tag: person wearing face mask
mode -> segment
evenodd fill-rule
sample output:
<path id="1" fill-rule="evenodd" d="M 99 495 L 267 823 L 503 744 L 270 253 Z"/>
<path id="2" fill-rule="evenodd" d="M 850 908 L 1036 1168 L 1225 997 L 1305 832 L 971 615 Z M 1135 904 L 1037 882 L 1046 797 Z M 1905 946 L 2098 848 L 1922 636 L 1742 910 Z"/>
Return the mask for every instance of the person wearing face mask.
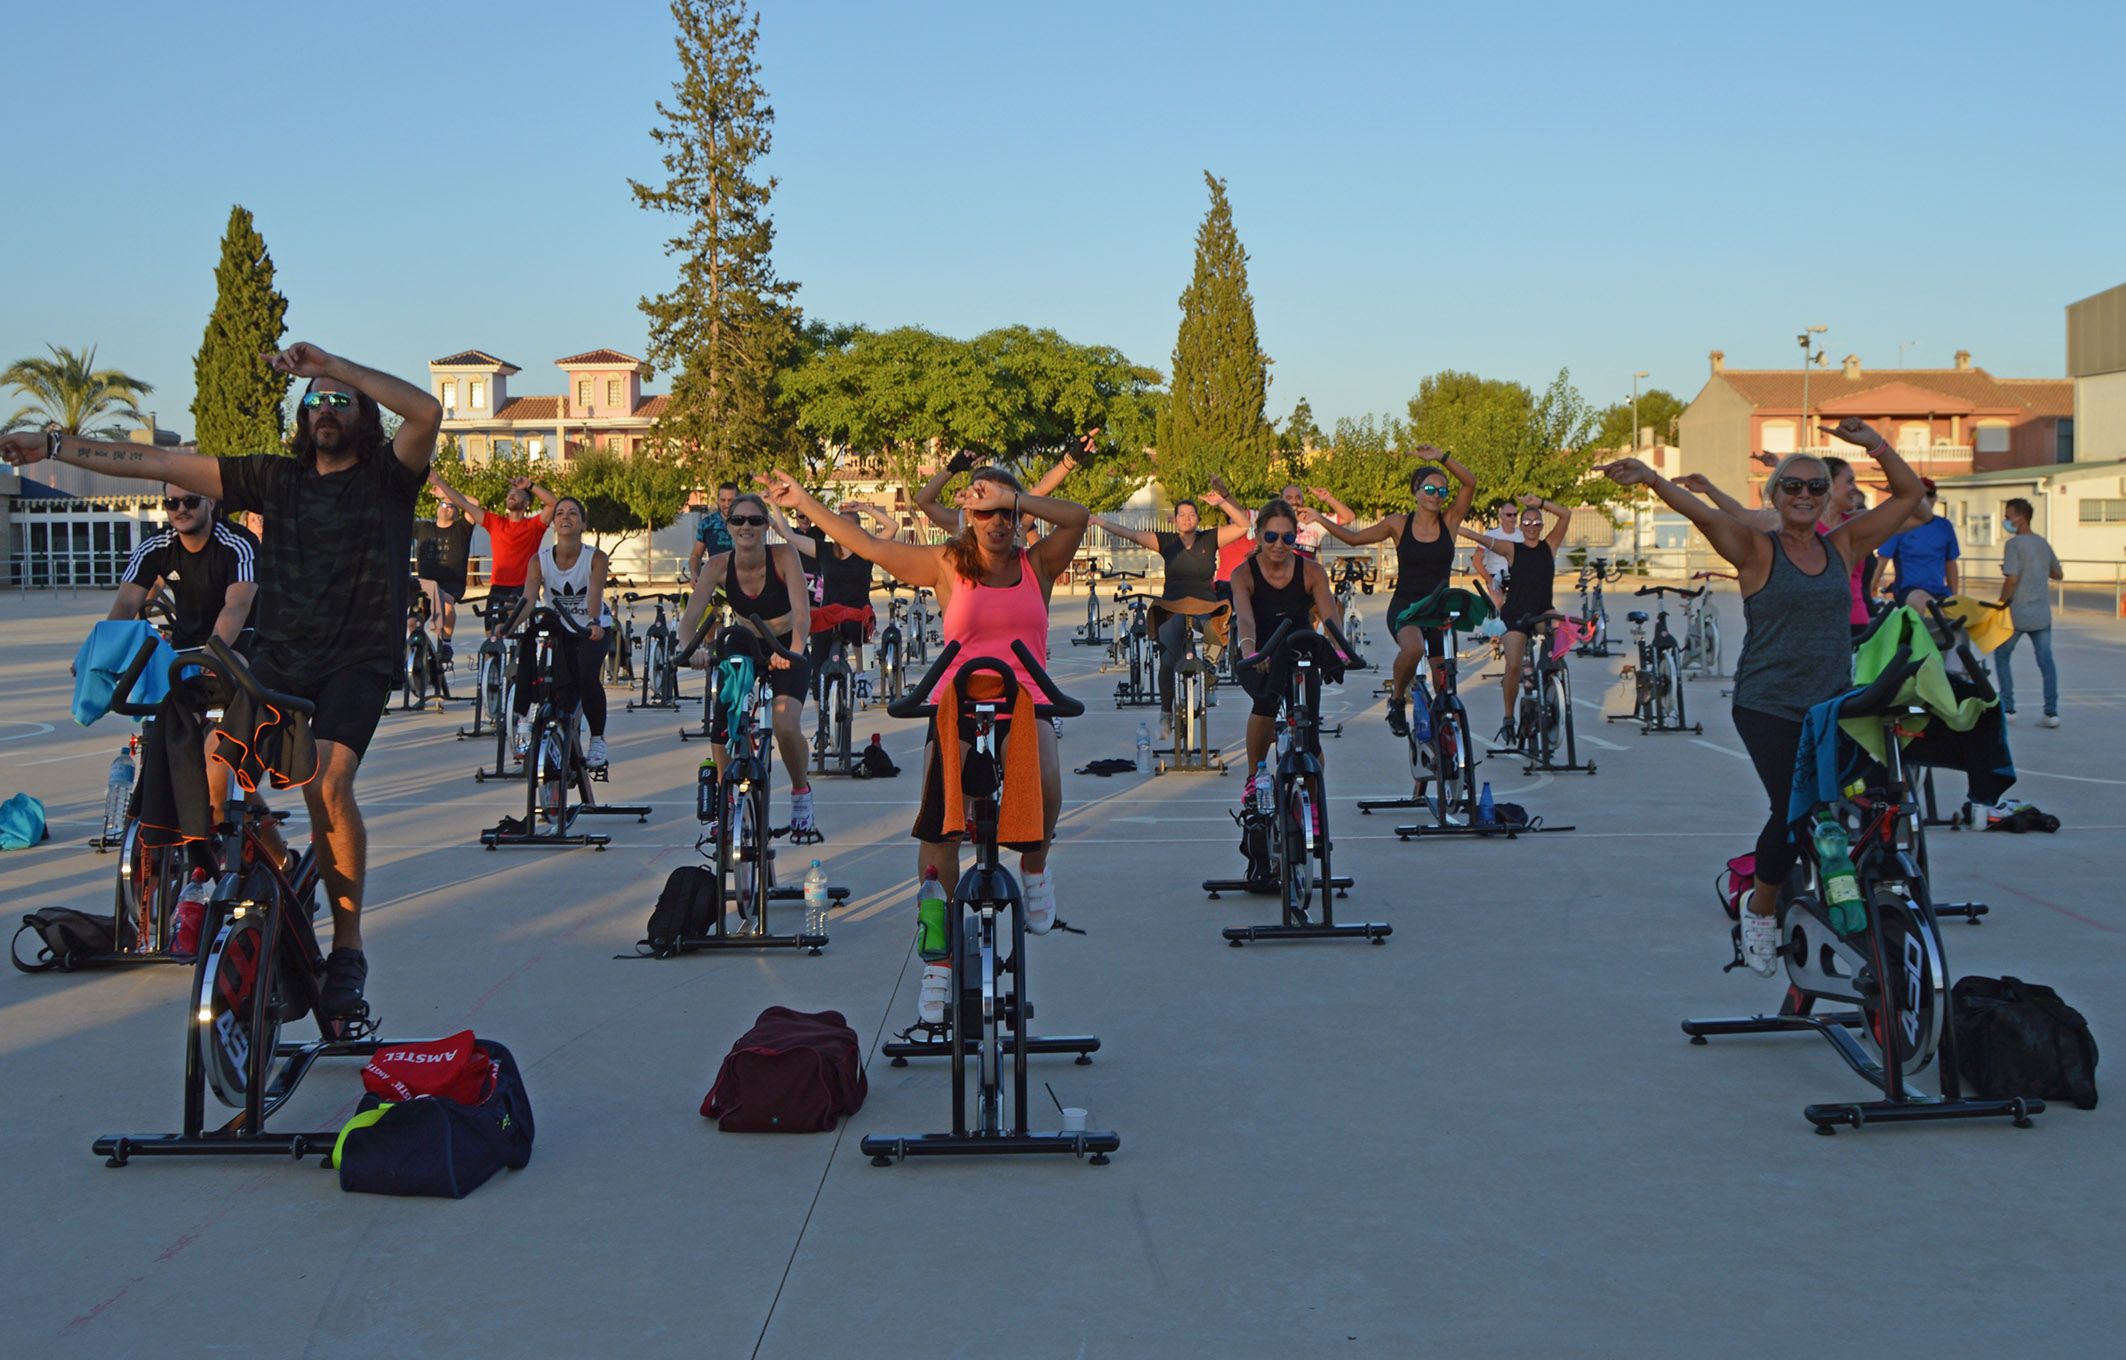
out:
<path id="1" fill-rule="evenodd" d="M 1246 537 L 1249 532 L 1244 522 L 1234 522 L 1212 530 L 1201 529 L 1199 507 L 1193 499 L 1183 498 L 1174 504 L 1172 531 L 1140 530 L 1097 515 L 1091 521 L 1114 536 L 1159 554 L 1166 564 L 1160 600 L 1152 606 L 1148 623 L 1155 635 L 1159 651 L 1160 736 L 1170 738 L 1172 731 L 1175 674 L 1181 657 L 1189 613 L 1205 613 L 1218 602 L 1215 586 L 1219 550 L 1229 543 Z M 1207 621 L 1212 627 L 1211 645 L 1223 645 L 1223 634 L 1215 617 Z M 1188 613 L 1179 608 L 1161 608 L 1161 604 L 1176 606 L 1190 601 Z"/>
<path id="2" fill-rule="evenodd" d="M 605 734 L 608 709 L 600 672 L 610 647 L 613 616 L 605 598 L 610 563 L 604 551 L 584 544 L 586 513 L 582 503 L 573 496 L 560 496 L 552 507 L 552 541 L 540 549 L 528 566 L 523 595 L 504 632 L 515 632 L 544 597 L 560 618 L 569 636 L 557 641 L 553 654 L 560 673 L 552 677 L 557 705 L 561 710 L 579 704 L 590 734 L 586 763 L 593 770 L 608 768 L 609 757 Z M 514 747 L 521 758 L 529 753 L 528 715 L 532 699 L 535 653 L 532 636 L 527 632 L 519 642 L 517 679 L 514 689 Z"/>
<path id="3" fill-rule="evenodd" d="M 2039 725 L 2047 729 L 2060 726 L 2058 680 L 2051 645 L 2050 582 L 2063 580 L 2063 570 L 2049 542 L 2031 530 L 2032 504 L 2017 497 L 2006 502 L 2002 520 L 2012 536 L 2003 550 L 2002 569 L 2003 581 L 1996 607 L 2007 607 L 2014 632 L 1993 653 L 2003 714 L 2011 719 L 2016 712 L 2010 658 L 2018 641 L 2028 636 L 2041 677 L 2043 712 Z"/>
<path id="4" fill-rule="evenodd" d="M 1789 454 L 1774 468 L 1763 498 L 1780 522 L 1771 531 L 1717 509 L 1634 458 L 1593 469 L 1623 486 L 1646 486 L 1693 523 L 1736 572 L 1745 610 L 1745 636 L 1735 672 L 1733 721 L 1769 802 L 1769 814 L 1756 840 L 1755 884 L 1741 918 L 1744 959 L 1754 972 L 1769 978 L 1777 969 L 1776 901 L 1796 857 L 1788 810 L 1804 717 L 1812 706 L 1842 694 L 1853 681 L 1849 581 L 1851 564 L 1878 548 L 1918 505 L 1925 493 L 1920 478 L 1876 431 L 1855 418 L 1823 431 L 1861 448 L 1882 467 L 1891 494 L 1881 504 L 1824 535 L 1817 531 L 1833 486 L 1829 469 L 1814 455 Z"/>
<path id="5" fill-rule="evenodd" d="M 1233 571 L 1231 579 L 1237 657 L 1252 655 L 1286 621 L 1311 629 L 1316 619 L 1338 619 L 1339 610 L 1327 571 L 1315 561 L 1298 555 L 1302 515 L 1318 515 L 1277 499 L 1254 513 L 1257 549 Z M 1273 739 L 1280 704 L 1289 683 L 1289 659 L 1278 657 L 1238 670 L 1237 680 L 1252 702 L 1246 737 L 1249 778 L 1243 792 L 1244 805 L 1254 798 L 1256 773 L 1267 757 Z"/>
<path id="6" fill-rule="evenodd" d="M 1500 744 L 1510 744 L 1524 659 L 1540 620 L 1554 611 L 1556 556 L 1570 526 L 1571 511 L 1530 492 L 1518 499 L 1517 541 L 1508 541 L 1463 527 L 1460 535 L 1502 555 L 1510 569 L 1498 614 L 1503 625 L 1504 674 L 1501 679 L 1505 717 L 1500 730 Z M 1558 516 L 1546 533 L 1544 511 Z"/>

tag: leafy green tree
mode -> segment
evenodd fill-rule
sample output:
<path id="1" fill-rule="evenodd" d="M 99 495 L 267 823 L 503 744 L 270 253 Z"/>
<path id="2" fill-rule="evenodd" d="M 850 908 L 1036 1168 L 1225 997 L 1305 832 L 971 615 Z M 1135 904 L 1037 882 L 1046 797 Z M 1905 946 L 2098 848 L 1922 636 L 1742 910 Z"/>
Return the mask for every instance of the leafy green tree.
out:
<path id="1" fill-rule="evenodd" d="M 1687 404 L 1664 389 L 1654 388 L 1640 393 L 1638 404 L 1638 425 L 1651 431 L 1651 438 L 1657 443 L 1675 443 L 1678 419 Z M 1605 408 L 1597 415 L 1595 429 L 1589 439 L 1595 447 L 1606 450 L 1623 450 L 1632 447 L 1633 406 L 1626 400 Z"/>
<path id="2" fill-rule="evenodd" d="M 194 362 L 195 396 L 192 406 L 196 442 L 203 453 L 224 457 L 280 450 L 283 436 L 282 409 L 293 380 L 262 362 L 261 356 L 279 350 L 288 302 L 276 288 L 274 263 L 248 209 L 233 205 L 215 270 L 217 298 Z"/>
<path id="3" fill-rule="evenodd" d="M 1316 422 L 1308 399 L 1302 396 L 1278 433 L 1277 448 L 1289 458 L 1307 453 L 1325 442 L 1323 432 Z"/>
<path id="4" fill-rule="evenodd" d="M 39 429 L 55 425 L 64 433 L 96 438 L 125 438 L 127 425 L 143 425 L 147 418 L 138 408 L 138 403 L 154 390 L 152 385 L 115 369 L 97 369 L 95 345 L 79 350 L 47 345 L 50 358 L 26 358 L 15 361 L 0 373 L 0 382 L 30 400 L 8 416 L 3 430 Z"/>
<path id="5" fill-rule="evenodd" d="M 772 261 L 773 227 L 768 206 L 777 181 L 760 170 L 771 146 L 774 111 L 758 78 L 758 18 L 736 0 L 671 0 L 681 72 L 669 102 L 657 101 L 660 123 L 650 134 L 661 150 L 665 181 L 660 187 L 630 180 L 637 206 L 680 219 L 665 252 L 681 261 L 674 288 L 639 304 L 649 322 L 649 357 L 654 366 L 674 374 L 669 403 L 650 436 L 654 444 L 691 465 L 700 480 L 736 479 L 798 451 L 787 406 L 776 399 L 778 379 L 802 358 L 805 341 L 793 283 L 778 278 Z"/>
<path id="6" fill-rule="evenodd" d="M 674 458 L 648 451 L 628 457 L 602 450 L 587 453 L 573 465 L 560 490 L 581 500 L 586 508 L 586 527 L 593 533 L 616 536 L 604 544 L 609 550 L 637 533 L 650 534 L 675 522 L 686 506 L 693 489 L 691 472 Z"/>
<path id="7" fill-rule="evenodd" d="M 1179 299 L 1182 316 L 1175 345 L 1170 389 L 1157 428 L 1157 468 L 1163 490 L 1176 497 L 1200 494 L 1213 475 L 1222 475 L 1243 503 L 1268 496 L 1279 479 L 1270 461 L 1276 438 L 1265 417 L 1269 359 L 1261 350 L 1247 280 L 1247 255 L 1236 232 L 1224 182 L 1205 171 L 1211 202 L 1197 234 L 1193 276 Z"/>
<path id="8" fill-rule="evenodd" d="M 1328 451 L 1307 470 L 1312 474 L 1303 484 L 1326 487 L 1358 514 L 1372 517 L 1409 508 L 1409 477 L 1416 465 L 1404 450 L 1412 443 L 1403 424 L 1393 416 L 1377 417 L 1369 415 L 1359 419 L 1339 418 L 1332 436 L 1327 437 Z"/>
<path id="9" fill-rule="evenodd" d="M 1477 477 L 1479 506 L 1532 491 L 1565 505 L 1609 501 L 1617 489 L 1605 480 L 1588 478 L 1589 469 L 1598 461 L 1598 450 L 1591 440 L 1595 417 L 1563 369 L 1539 396 L 1521 384 L 1451 370 L 1426 377 L 1409 404 L 1408 439 L 1436 445 L 1459 458 Z"/>

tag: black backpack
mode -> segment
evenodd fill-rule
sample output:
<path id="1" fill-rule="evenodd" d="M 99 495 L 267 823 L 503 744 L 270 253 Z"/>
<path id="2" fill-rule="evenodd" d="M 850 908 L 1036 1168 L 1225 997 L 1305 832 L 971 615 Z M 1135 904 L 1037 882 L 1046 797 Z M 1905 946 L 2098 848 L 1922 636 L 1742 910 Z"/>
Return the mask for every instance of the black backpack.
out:
<path id="1" fill-rule="evenodd" d="M 857 778 L 877 778 L 897 776 L 901 772 L 881 745 L 875 741 L 863 747 L 852 775 Z"/>
<path id="2" fill-rule="evenodd" d="M 1270 828 L 1269 819 L 1251 804 L 1241 811 L 1231 814 L 1240 828 L 1240 849 L 1246 864 L 1244 879 L 1252 885 L 1276 886 L 1276 876 L 1269 842 Z"/>
<path id="3" fill-rule="evenodd" d="M 2084 1016 L 2063 1002 L 2054 989 L 2011 977 L 1993 978 L 1966 976 L 1952 987 L 1958 1072 L 1981 1099 L 2035 1097 L 2049 1101 L 2070 1100 L 2080 1109 L 2093 1109 L 2098 1102 L 2094 1075 L 2099 1053 Z"/>
<path id="4" fill-rule="evenodd" d="M 534 1131 L 532 1112 L 519 1070 L 509 1050 L 494 1041 L 478 1042 L 492 1062 L 492 1085 L 483 1100 L 471 1105 L 432 1095 L 391 1104 L 365 1092 L 354 1120 L 343 1131 L 333 1154 L 343 1191 L 462 1198 L 502 1169 L 522 1169 L 530 1160 Z"/>
<path id="5" fill-rule="evenodd" d="M 11 958 L 17 968 L 27 974 L 51 970 L 70 971 L 100 962 L 115 950 L 111 916 L 93 916 L 70 908 L 50 907 L 25 915 L 12 943 Z M 26 961 L 23 955 L 23 936 L 34 931 L 39 943 L 35 957 Z"/>
<path id="6" fill-rule="evenodd" d="M 712 929 L 720 902 L 720 884 L 716 872 L 707 865 L 683 865 L 671 872 L 649 917 L 645 938 L 637 948 L 657 958 L 673 957 L 683 951 L 686 940 L 704 938 Z"/>

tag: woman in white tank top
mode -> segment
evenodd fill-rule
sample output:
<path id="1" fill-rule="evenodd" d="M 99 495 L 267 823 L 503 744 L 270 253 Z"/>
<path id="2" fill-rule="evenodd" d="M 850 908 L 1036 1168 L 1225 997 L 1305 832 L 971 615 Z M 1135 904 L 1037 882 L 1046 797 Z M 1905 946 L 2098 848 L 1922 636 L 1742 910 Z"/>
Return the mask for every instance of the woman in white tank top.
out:
<path id="1" fill-rule="evenodd" d="M 587 758 L 592 768 L 603 768 L 609 762 L 604 734 L 608 712 L 601 676 L 614 619 L 604 597 L 610 563 L 604 551 L 584 544 L 585 511 L 580 501 L 564 495 L 553 508 L 551 541 L 528 564 L 523 597 L 509 628 L 513 632 L 542 601 L 555 611 L 575 636 L 555 646 L 556 664 L 561 673 L 554 677 L 564 702 L 579 701 L 591 736 Z M 528 635 L 519 645 L 515 702 L 520 756 L 525 751 L 524 719 L 529 712 L 533 651 Z"/>

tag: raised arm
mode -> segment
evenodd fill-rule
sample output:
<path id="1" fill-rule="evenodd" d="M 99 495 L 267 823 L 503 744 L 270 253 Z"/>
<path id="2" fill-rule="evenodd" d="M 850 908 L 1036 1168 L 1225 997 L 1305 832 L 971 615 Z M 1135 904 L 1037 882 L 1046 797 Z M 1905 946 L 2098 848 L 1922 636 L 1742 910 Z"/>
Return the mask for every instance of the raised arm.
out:
<path id="1" fill-rule="evenodd" d="M 1466 516 L 1472 503 L 1476 485 L 1474 474 L 1456 458 L 1430 445 L 1422 445 L 1412 451 L 1420 458 L 1434 456 L 1458 483 L 1458 488 L 1452 504 L 1442 513 L 1444 522 L 1457 527 Z"/>
<path id="2" fill-rule="evenodd" d="M 1074 452 L 1067 452 L 1031 486 L 1031 494 L 1045 497 L 1058 488 L 1079 465 Z M 1083 437 L 1083 445 L 1089 452 L 1098 429 Z"/>
<path id="3" fill-rule="evenodd" d="M 936 526 L 948 534 L 955 534 L 960 530 L 959 516 L 941 502 L 943 489 L 953 476 L 971 470 L 976 459 L 969 450 L 960 450 L 944 463 L 923 485 L 916 493 L 915 500 L 918 509 Z"/>
<path id="4" fill-rule="evenodd" d="M 961 493 L 961 505 L 967 509 L 1014 507 L 1022 516 L 1030 515 L 1054 526 L 1028 549 L 1030 558 L 1045 580 L 1052 582 L 1069 568 L 1092 518 L 1084 506 L 1069 500 L 1009 491 L 1000 481 L 976 481 Z"/>
<path id="5" fill-rule="evenodd" d="M 1331 536 L 1350 546 L 1361 546 L 1365 544 L 1389 540 L 1402 532 L 1406 516 L 1399 514 L 1391 514 L 1362 529 L 1352 529 L 1346 525 L 1337 523 L 1310 507 L 1299 507 L 1298 513 L 1304 523 L 1320 526 Z"/>
<path id="6" fill-rule="evenodd" d="M 775 507 L 770 506 L 768 510 L 772 528 L 802 557 L 817 558 L 820 552 L 819 541 L 811 536 L 795 530 Z"/>
<path id="7" fill-rule="evenodd" d="M 942 550 L 873 536 L 855 521 L 825 508 L 788 474 L 779 469 L 754 476 L 769 500 L 784 509 L 801 511 L 839 545 L 874 563 L 908 585 L 936 587 Z"/>
<path id="8" fill-rule="evenodd" d="M 1721 511 L 1750 526 L 1768 531 L 1778 529 L 1777 514 L 1767 507 L 1753 508 L 1746 506 L 1738 499 L 1724 492 L 1703 474 L 1690 473 L 1676 479 L 1676 483 L 1685 490 L 1708 499 Z"/>
<path id="9" fill-rule="evenodd" d="M 1151 551 L 1158 551 L 1158 540 L 1155 532 L 1133 528 L 1103 516 L 1091 515 L 1090 522 L 1112 535 Z"/>
<path id="10" fill-rule="evenodd" d="M 1200 497 L 1203 503 L 1219 510 L 1226 515 L 1231 523 L 1247 530 L 1252 530 L 1253 513 L 1237 504 L 1232 498 L 1230 489 L 1221 477 L 1214 475 L 1209 480 L 1207 488 Z"/>
<path id="11" fill-rule="evenodd" d="M 542 524 L 550 525 L 559 499 L 557 494 L 529 477 L 521 477 L 512 481 L 512 486 L 521 488 L 538 501 L 542 507 L 539 516 Z"/>
<path id="12" fill-rule="evenodd" d="M 1347 524 L 1357 520 L 1356 514 L 1331 491 L 1324 487 L 1310 487 L 1307 492 L 1329 507 L 1336 521 Z"/>
<path id="13" fill-rule="evenodd" d="M 277 353 L 261 357 L 275 371 L 306 379 L 324 378 L 349 386 L 401 418 L 401 424 L 391 443 L 395 457 L 410 470 L 425 471 L 431 464 L 443 414 L 439 401 L 430 393 L 406 381 L 327 352 L 309 342 L 299 342 Z"/>
<path id="14" fill-rule="evenodd" d="M 1623 486 L 1648 486 L 1670 507 L 1691 521 L 1724 559 L 1742 570 L 1768 569 L 1768 540 L 1764 533 L 1707 504 L 1655 472 L 1640 459 L 1628 458 L 1592 469 Z"/>
<path id="15" fill-rule="evenodd" d="M 1511 563 L 1514 559 L 1518 541 L 1502 538 L 1495 538 L 1483 531 L 1471 529 L 1465 525 L 1455 525 L 1454 532 L 1459 536 L 1487 550 L 1497 554 Z"/>
<path id="16" fill-rule="evenodd" d="M 848 501 L 841 506 L 842 513 L 857 517 L 860 523 L 867 518 L 878 526 L 873 535 L 888 540 L 898 539 L 900 530 L 898 524 L 879 507 L 868 502 Z"/>
<path id="17" fill-rule="evenodd" d="M 94 440 L 75 435 L 49 435 L 43 432 L 19 432 L 0 436 L 0 458 L 13 467 L 27 466 L 47 459 L 95 472 L 132 479 L 166 481 L 192 492 L 218 500 L 224 498 L 220 460 L 210 456 L 161 449 L 129 442 Z"/>
<path id="18" fill-rule="evenodd" d="M 1893 535 L 1918 506 L 1926 493 L 1921 479 L 1879 433 L 1857 418 L 1848 417 L 1834 426 L 1821 426 L 1821 431 L 1858 446 L 1882 468 L 1890 493 L 1877 505 L 1839 526 L 1829 535 L 1851 563 L 1871 555 Z"/>
<path id="19" fill-rule="evenodd" d="M 1549 500 L 1535 493 L 1526 493 L 1519 499 L 1522 507 L 1539 509 L 1555 516 L 1557 520 L 1544 535 L 1545 541 L 1554 553 L 1560 549 L 1570 527 L 1572 509 Z"/>
<path id="20" fill-rule="evenodd" d="M 429 483 L 439 497 L 452 505 L 461 513 L 465 515 L 469 523 L 476 527 L 484 525 L 486 514 L 485 509 L 452 487 L 431 467 L 428 478 Z"/>

